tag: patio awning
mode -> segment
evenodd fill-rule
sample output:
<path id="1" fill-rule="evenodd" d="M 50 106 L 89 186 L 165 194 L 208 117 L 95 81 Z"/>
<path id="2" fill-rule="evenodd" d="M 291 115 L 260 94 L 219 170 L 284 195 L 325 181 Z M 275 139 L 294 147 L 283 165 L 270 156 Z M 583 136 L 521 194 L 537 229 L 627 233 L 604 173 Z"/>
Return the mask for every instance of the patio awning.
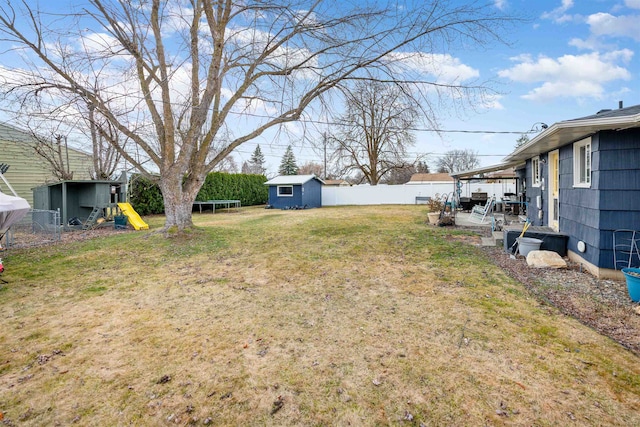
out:
<path id="1" fill-rule="evenodd" d="M 522 161 L 516 161 L 514 162 L 507 162 L 498 164 L 475 169 L 464 171 L 460 171 L 450 174 L 453 178 L 457 180 L 467 179 L 482 178 L 480 176 L 488 173 L 500 171 L 512 168 L 516 168 L 521 164 L 525 163 Z M 495 174 L 490 177 L 490 179 L 501 179 L 500 174 Z M 502 178 L 509 179 L 515 179 L 511 173 L 510 175 Z"/>

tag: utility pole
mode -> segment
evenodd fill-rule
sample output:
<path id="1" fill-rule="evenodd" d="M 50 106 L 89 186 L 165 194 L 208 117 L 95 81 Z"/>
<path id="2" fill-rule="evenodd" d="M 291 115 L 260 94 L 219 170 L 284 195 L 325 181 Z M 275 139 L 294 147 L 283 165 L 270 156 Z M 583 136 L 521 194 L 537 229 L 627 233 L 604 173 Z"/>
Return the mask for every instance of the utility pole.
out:
<path id="1" fill-rule="evenodd" d="M 325 179 L 326 181 L 327 173 L 327 139 L 326 132 L 324 132 L 323 135 L 324 158 L 324 174 L 323 179 Z"/>

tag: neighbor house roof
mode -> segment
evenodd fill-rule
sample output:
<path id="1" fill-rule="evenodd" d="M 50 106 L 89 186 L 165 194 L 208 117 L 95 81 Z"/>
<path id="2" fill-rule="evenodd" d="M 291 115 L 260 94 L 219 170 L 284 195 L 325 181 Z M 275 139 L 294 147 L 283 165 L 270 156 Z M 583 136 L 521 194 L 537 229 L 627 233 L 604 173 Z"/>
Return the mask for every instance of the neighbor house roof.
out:
<path id="1" fill-rule="evenodd" d="M 530 158 L 556 149 L 560 147 L 587 137 L 597 132 L 605 130 L 619 130 L 640 127 L 640 104 L 630 107 L 611 110 L 602 110 L 595 114 L 583 117 L 555 123 L 537 135 L 533 139 L 519 147 L 503 160 L 506 164 L 512 165 L 523 162 Z"/>
<path id="2" fill-rule="evenodd" d="M 417 173 L 412 175 L 409 182 L 448 182 L 453 181 L 453 178 L 447 173 Z"/>
<path id="3" fill-rule="evenodd" d="M 304 184 L 309 181 L 315 179 L 324 184 L 324 181 L 314 175 L 281 175 L 263 183 L 266 185 L 300 185 Z"/>
<path id="4" fill-rule="evenodd" d="M 0 123 L 0 139 L 16 142 L 31 143 L 33 142 L 33 137 L 26 131 L 21 130 L 17 128 L 4 123 Z"/>
<path id="5" fill-rule="evenodd" d="M 325 179 L 324 182 L 325 185 L 330 186 L 348 186 L 350 185 L 349 182 L 343 179 Z"/>

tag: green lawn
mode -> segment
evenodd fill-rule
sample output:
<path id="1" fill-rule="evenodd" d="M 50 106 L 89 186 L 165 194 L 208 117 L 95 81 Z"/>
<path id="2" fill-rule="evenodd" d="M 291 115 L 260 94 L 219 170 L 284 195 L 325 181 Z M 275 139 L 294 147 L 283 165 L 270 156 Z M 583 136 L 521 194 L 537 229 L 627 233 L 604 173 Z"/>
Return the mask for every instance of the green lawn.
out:
<path id="1" fill-rule="evenodd" d="M 163 218 L 147 218 L 153 230 L 127 233 L 88 241 L 3 253 L 9 284 L 0 288 L 0 413 L 8 425 L 271 425 L 275 426 L 480 425 L 640 425 L 640 360 L 615 342 L 537 302 L 473 246 L 464 232 L 426 225 L 425 207 L 415 206 L 325 208 L 301 211 L 284 211 L 244 208 L 238 212 L 195 215 L 198 230 L 169 240 L 152 231 L 161 227 Z"/>

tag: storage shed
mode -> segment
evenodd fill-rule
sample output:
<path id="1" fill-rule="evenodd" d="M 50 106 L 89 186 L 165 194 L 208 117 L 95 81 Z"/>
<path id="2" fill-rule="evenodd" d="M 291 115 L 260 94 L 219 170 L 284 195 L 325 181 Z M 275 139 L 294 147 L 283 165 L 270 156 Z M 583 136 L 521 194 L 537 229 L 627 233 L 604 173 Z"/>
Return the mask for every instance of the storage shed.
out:
<path id="1" fill-rule="evenodd" d="M 269 186 L 269 205 L 274 208 L 282 209 L 322 207 L 322 185 L 325 183 L 319 178 L 314 175 L 281 175 L 264 183 Z"/>
<path id="2" fill-rule="evenodd" d="M 66 226 L 71 218 L 77 217 L 83 222 L 87 220 L 95 209 L 97 218 L 106 212 L 103 210 L 110 207 L 115 209 L 116 203 L 124 201 L 126 197 L 126 175 L 123 182 L 115 181 L 75 180 L 58 182 L 33 188 L 34 209 L 49 210 L 60 210 L 61 223 Z"/>

